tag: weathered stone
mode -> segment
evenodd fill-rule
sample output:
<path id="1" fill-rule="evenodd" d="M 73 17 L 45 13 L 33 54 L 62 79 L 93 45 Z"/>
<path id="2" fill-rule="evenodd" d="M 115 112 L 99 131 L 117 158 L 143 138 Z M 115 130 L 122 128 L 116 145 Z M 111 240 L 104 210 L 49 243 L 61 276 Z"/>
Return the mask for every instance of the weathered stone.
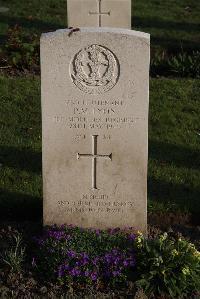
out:
<path id="1" fill-rule="evenodd" d="M 111 27 L 124 28 L 131 29 L 131 0 L 67 0 L 68 22 L 68 27 Z"/>
<path id="2" fill-rule="evenodd" d="M 132 226 L 144 232 L 146 231 L 147 213 L 147 165 L 148 131 L 149 68 L 149 34 L 129 30 L 101 28 L 81 28 L 81 30 L 71 34 L 70 30 L 59 30 L 53 33 L 42 34 L 41 41 L 42 108 L 43 130 L 43 175 L 44 197 L 44 224 L 72 224 L 84 227 L 92 227 L 103 228 Z"/>

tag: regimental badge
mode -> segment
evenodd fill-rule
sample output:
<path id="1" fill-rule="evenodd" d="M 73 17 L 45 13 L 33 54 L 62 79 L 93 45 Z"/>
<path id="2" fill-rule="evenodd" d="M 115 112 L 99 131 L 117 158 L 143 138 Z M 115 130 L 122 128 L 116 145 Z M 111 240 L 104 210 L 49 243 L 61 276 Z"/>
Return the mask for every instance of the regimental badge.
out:
<path id="1" fill-rule="evenodd" d="M 101 94 L 108 91 L 113 88 L 116 84 L 118 80 L 119 76 L 119 63 L 115 55 L 108 49 L 102 46 L 94 44 L 83 49 L 78 52 L 75 56 L 71 63 L 70 68 L 70 75 L 73 82 L 79 89 L 86 93 L 93 95 L 97 94 Z"/>

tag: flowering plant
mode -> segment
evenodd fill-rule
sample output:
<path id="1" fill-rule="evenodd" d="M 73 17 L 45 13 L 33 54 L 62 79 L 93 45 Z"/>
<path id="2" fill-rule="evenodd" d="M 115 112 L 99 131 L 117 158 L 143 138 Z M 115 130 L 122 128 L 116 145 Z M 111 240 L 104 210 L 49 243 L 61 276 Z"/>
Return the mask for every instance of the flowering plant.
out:
<path id="1" fill-rule="evenodd" d="M 41 237 L 34 239 L 39 247 L 33 259 L 33 265 L 43 276 L 45 275 L 54 279 L 58 279 L 61 284 L 80 285 L 93 285 L 99 288 L 99 285 L 111 285 L 113 286 L 117 284 L 126 282 L 135 268 L 135 256 L 133 247 L 135 236 L 133 233 L 127 233 L 123 232 L 118 229 L 105 231 L 86 229 L 82 229 L 77 227 L 67 226 L 58 227 L 54 226 L 46 229 Z"/>
<path id="2" fill-rule="evenodd" d="M 54 227 L 47 227 L 41 237 L 35 239 L 37 246 L 32 262 L 33 266 L 43 278 L 58 280 L 62 285 L 67 286 L 84 289 L 88 286 L 93 286 L 99 290 L 104 290 L 108 287 L 115 287 L 126 286 L 128 281 L 136 282 L 136 286 L 140 287 L 145 291 L 147 295 L 152 294 L 155 296 L 166 294 L 173 298 L 177 298 L 187 296 L 200 290 L 200 254 L 196 249 L 194 245 L 183 239 L 179 238 L 174 239 L 170 237 L 165 233 L 154 239 L 147 239 L 140 233 L 137 234 L 116 229 L 104 231 L 87 229 L 69 226 Z"/>
<path id="3" fill-rule="evenodd" d="M 195 246 L 184 239 L 180 238 L 175 239 L 169 238 L 168 234 L 165 233 L 160 235 L 158 239 L 147 239 L 141 234 L 138 235 L 135 242 L 137 265 L 137 271 L 140 277 L 140 278 L 136 283 L 145 290 L 147 294 L 161 294 L 165 293 L 170 295 L 173 298 L 178 298 L 179 296 L 183 296 L 196 291 L 196 292 L 200 291 L 200 253 L 196 250 Z"/>

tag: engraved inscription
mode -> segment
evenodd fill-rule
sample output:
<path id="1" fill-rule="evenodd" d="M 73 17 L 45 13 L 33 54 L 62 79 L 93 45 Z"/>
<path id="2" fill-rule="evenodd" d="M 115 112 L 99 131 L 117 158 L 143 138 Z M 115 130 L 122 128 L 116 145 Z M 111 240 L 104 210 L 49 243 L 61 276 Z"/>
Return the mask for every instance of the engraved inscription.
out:
<path id="1" fill-rule="evenodd" d="M 134 202 L 130 201 L 118 201 L 114 200 L 104 201 L 99 201 L 97 198 L 97 201 L 92 200 L 90 199 L 95 199 L 90 196 L 91 198 L 84 199 L 84 195 L 82 200 L 77 201 L 72 201 L 72 202 L 67 200 L 62 201 L 58 201 L 58 206 L 63 209 L 64 208 L 66 212 L 70 213 L 75 212 L 83 213 L 87 212 L 102 213 L 126 213 L 127 210 L 132 211 L 133 211 L 134 207 Z"/>
<path id="2" fill-rule="evenodd" d="M 70 75 L 73 82 L 80 90 L 86 93 L 94 95 L 101 94 L 108 91 L 114 87 L 118 80 L 119 76 L 119 63 L 117 59 L 113 53 L 108 49 L 99 45 L 94 44 L 81 50 L 81 51 L 77 53 L 71 63 L 70 68 Z"/>
<path id="3" fill-rule="evenodd" d="M 61 116 L 54 116 L 53 118 L 53 122 L 57 124 L 64 125 L 68 128 L 71 129 L 97 129 L 101 130 L 106 129 L 106 130 L 119 129 L 125 129 L 134 127 L 138 122 L 144 120 L 144 118 L 140 117 L 135 117 L 131 116 L 127 117 L 107 117 L 103 116 L 99 117 L 71 116 L 69 117 L 63 116 L 59 115 Z"/>
<path id="4" fill-rule="evenodd" d="M 76 99 L 70 99 L 72 100 L 67 100 L 65 101 L 66 105 L 71 106 L 87 106 L 92 107 L 90 106 L 99 107 L 113 106 L 120 107 L 125 105 L 123 104 L 125 104 L 123 100 L 117 100 L 119 99 L 113 100 L 114 99 L 104 100 L 88 100 L 84 99 L 80 100 Z"/>
<path id="5" fill-rule="evenodd" d="M 73 129 L 80 130 L 78 129 L 89 130 L 87 129 L 96 130 L 105 130 L 109 131 L 119 129 L 127 129 L 136 127 L 141 122 L 145 120 L 144 116 L 130 114 L 128 110 L 127 114 L 127 104 L 124 100 L 116 99 L 112 99 L 106 100 L 102 100 L 96 99 L 91 101 L 87 99 L 81 100 L 74 99 L 66 100 L 65 103 L 67 106 L 68 116 L 62 115 L 54 115 L 52 119 L 54 123 L 58 125 L 62 125 L 69 129 Z"/>
<path id="6" fill-rule="evenodd" d="M 112 160 L 112 154 L 107 155 L 97 154 L 97 139 L 98 135 L 92 135 L 92 154 L 83 154 L 77 153 L 77 159 L 84 158 L 92 158 L 92 189 L 97 189 L 97 158 L 101 158 L 108 159 Z"/>

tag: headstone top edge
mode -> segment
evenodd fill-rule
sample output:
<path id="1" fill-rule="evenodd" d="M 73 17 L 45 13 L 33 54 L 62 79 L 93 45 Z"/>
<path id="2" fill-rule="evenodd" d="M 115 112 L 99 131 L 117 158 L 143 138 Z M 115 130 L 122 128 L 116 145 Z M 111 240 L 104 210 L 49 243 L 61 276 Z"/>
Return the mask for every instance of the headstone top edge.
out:
<path id="1" fill-rule="evenodd" d="M 106 33 L 123 34 L 129 36 L 133 36 L 150 40 L 150 34 L 144 32 L 133 30 L 121 28 L 102 27 L 101 28 L 91 27 L 81 27 L 80 29 L 79 27 L 79 32 L 86 33 Z M 50 38 L 59 34 L 68 33 L 70 33 L 71 29 L 65 28 L 67 29 L 59 29 L 53 32 L 43 33 L 42 32 L 41 39 L 42 40 L 48 38 Z"/>

